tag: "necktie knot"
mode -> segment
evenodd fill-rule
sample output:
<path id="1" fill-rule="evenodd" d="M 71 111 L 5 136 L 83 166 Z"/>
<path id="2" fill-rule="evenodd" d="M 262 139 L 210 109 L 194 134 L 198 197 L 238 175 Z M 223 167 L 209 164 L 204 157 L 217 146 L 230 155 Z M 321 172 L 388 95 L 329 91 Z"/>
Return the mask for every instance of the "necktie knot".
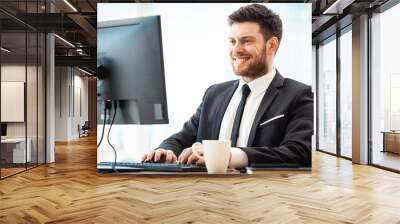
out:
<path id="1" fill-rule="evenodd" d="M 251 91 L 248 85 L 246 84 L 242 86 L 242 92 L 243 96 L 241 97 L 247 98 L 249 95 Z"/>

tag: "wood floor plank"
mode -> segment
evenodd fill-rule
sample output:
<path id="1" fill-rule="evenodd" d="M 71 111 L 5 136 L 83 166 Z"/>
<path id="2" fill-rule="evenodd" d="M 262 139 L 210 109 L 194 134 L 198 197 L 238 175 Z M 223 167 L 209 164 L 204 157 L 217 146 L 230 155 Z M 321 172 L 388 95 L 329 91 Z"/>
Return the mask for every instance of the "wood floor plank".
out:
<path id="1" fill-rule="evenodd" d="M 42 166 L 0 181 L 0 223 L 181 223 L 400 223 L 400 175 L 369 166 L 355 165 L 348 161 L 318 152 L 313 152 L 313 170 L 309 172 L 296 172 L 274 171 L 261 176 L 232 176 L 224 177 L 190 176 L 136 176 L 101 174 L 96 173 L 96 140 L 94 136 L 67 143 L 56 143 L 56 163 Z"/>

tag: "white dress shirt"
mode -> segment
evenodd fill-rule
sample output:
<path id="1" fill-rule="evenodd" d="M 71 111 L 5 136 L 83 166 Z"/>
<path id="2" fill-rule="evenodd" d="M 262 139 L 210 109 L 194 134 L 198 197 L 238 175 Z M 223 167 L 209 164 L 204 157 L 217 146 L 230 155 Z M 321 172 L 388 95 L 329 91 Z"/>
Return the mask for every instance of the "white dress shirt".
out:
<path id="1" fill-rule="evenodd" d="M 242 95 L 242 86 L 246 84 L 248 85 L 251 91 L 246 101 L 245 107 L 243 113 L 240 125 L 239 134 L 236 147 L 247 147 L 248 138 L 258 109 L 264 95 L 269 86 L 273 79 L 276 73 L 275 67 L 272 71 L 248 83 L 247 83 L 242 79 L 240 79 L 238 87 L 234 93 L 225 112 L 221 125 L 219 136 L 219 140 L 230 140 L 234 121 L 236 114 L 237 109 L 240 103 Z M 231 159 L 229 165 L 230 167 L 235 168 L 243 167 L 248 165 L 248 158 L 245 152 L 239 148 L 233 147 L 231 149 Z"/>

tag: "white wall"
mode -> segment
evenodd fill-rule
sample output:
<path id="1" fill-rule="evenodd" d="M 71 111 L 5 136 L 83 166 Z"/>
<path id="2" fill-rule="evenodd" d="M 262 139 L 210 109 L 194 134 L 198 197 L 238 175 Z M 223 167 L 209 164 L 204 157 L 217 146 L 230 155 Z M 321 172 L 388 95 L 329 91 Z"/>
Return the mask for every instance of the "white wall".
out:
<path id="1" fill-rule="evenodd" d="M 78 128 L 78 124 L 83 125 L 88 119 L 88 78 L 81 72 L 75 68 L 67 67 L 56 67 L 55 96 L 55 124 L 56 130 L 55 137 L 55 141 L 67 141 L 79 138 Z M 80 114 L 79 105 L 82 111 Z"/>
<path id="2" fill-rule="evenodd" d="M 75 69 L 74 74 L 74 79 L 75 93 L 73 94 L 77 94 L 76 90 L 78 90 L 75 88 L 80 88 L 81 94 L 80 101 L 82 113 L 81 111 L 81 115 L 75 106 L 75 114 L 72 126 L 73 126 L 72 133 L 72 137 L 73 135 L 75 139 L 76 138 L 78 137 L 78 130 L 77 128 L 78 124 L 83 125 L 85 121 L 88 121 L 88 77 L 83 73 L 78 70 Z M 78 98 L 77 100 L 75 96 L 75 105 Z"/>
<path id="3" fill-rule="evenodd" d="M 24 64 L 24 66 L 20 65 L 2 65 L 1 68 L 1 80 L 4 81 L 18 81 L 25 82 L 26 68 Z M 7 137 L 25 137 L 25 122 L 10 122 L 12 123 L 7 123 Z M 1 108 L 1 110 L 7 110 L 7 108 Z M 29 67 L 28 70 L 30 70 Z"/>
<path id="4" fill-rule="evenodd" d="M 56 67 L 55 70 L 55 127 L 56 125 L 55 132 L 55 141 L 67 141 L 67 128 L 68 106 L 68 76 L 66 75 L 68 72 L 68 67 Z"/>
<path id="5" fill-rule="evenodd" d="M 24 118 L 25 86 L 25 82 L 7 82 L 1 81 L 1 108 L 5 108 L 1 110 L 1 122 L 24 122 Z"/>
<path id="6" fill-rule="evenodd" d="M 24 65 L 11 64 L 7 65 L 2 65 L 1 68 L 1 80 L 4 81 L 11 81 L 26 82 L 25 77 L 26 79 L 26 68 L 28 72 L 29 75 L 35 69 L 37 69 L 31 66 L 24 67 L 26 66 Z M 27 122 L 7 122 L 7 136 L 10 137 L 25 137 L 25 123 Z M 27 93 L 28 98 L 29 97 L 36 96 L 36 91 L 33 93 Z M 33 120 L 31 117 L 27 117 L 29 121 Z M 6 110 L 9 108 L 1 108 L 1 110 Z M 32 126 L 30 125 L 29 124 L 28 128 Z M 28 114 L 28 116 L 32 115 Z"/>
<path id="7" fill-rule="evenodd" d="M 1 80 L 7 82 L 7 81 L 14 82 L 24 82 L 26 85 L 26 107 L 24 106 L 20 108 L 22 113 L 26 113 L 26 121 L 20 122 L 7 122 L 7 137 L 12 138 L 24 138 L 26 135 L 31 145 L 28 147 L 31 149 L 32 161 L 36 162 L 37 154 L 38 152 L 39 163 L 44 163 L 44 123 L 44 115 L 43 111 L 44 107 L 44 86 L 43 79 L 44 75 L 41 66 L 33 66 L 29 65 L 27 66 L 19 64 L 3 64 L 1 67 Z M 1 110 L 13 110 L 10 108 L 2 107 Z M 8 98 L 6 96 L 2 95 L 2 97 Z M 8 113 L 12 113 L 12 111 L 8 111 Z"/>

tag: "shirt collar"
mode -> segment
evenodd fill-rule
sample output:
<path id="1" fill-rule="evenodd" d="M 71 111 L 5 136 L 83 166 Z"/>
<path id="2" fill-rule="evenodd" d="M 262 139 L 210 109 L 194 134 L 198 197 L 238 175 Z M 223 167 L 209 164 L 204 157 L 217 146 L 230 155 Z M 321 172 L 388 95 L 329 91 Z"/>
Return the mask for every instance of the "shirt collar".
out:
<path id="1" fill-rule="evenodd" d="M 266 91 L 271 83 L 276 73 L 276 69 L 274 68 L 268 73 L 267 73 L 260 77 L 248 83 L 246 83 L 241 77 L 239 84 L 240 90 L 242 86 L 246 84 L 248 85 L 251 91 L 251 95 L 253 96 L 257 96 L 262 93 Z"/>

